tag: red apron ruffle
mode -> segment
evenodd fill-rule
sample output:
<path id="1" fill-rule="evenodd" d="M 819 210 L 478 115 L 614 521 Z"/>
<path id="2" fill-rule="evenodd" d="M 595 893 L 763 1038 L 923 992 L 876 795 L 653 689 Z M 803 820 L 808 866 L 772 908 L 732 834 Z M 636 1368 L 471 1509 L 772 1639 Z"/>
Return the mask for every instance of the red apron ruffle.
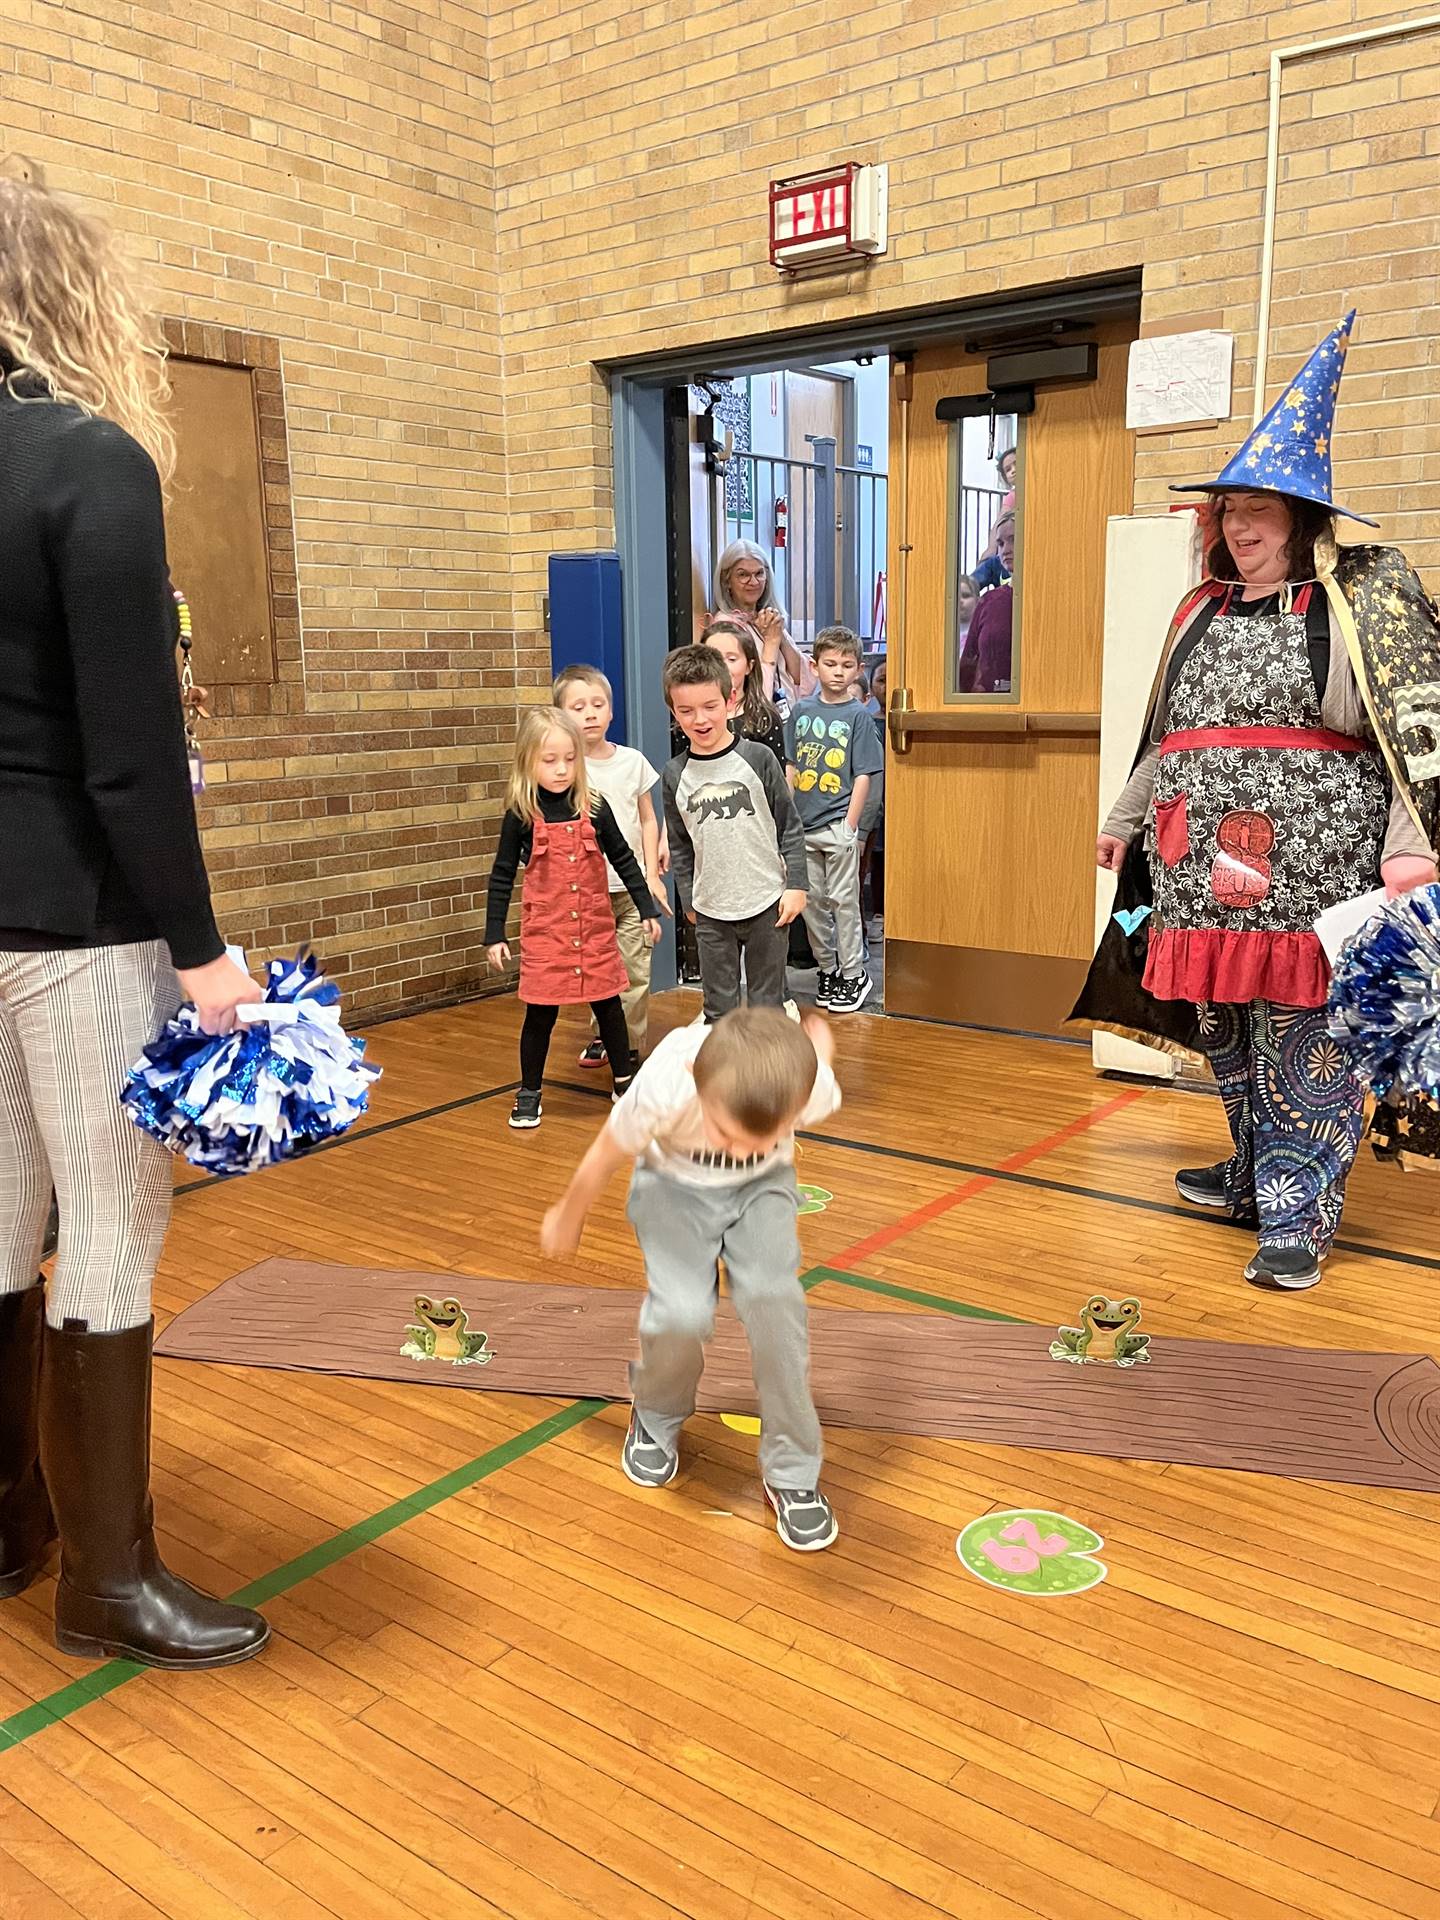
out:
<path id="1" fill-rule="evenodd" d="M 1317 934 L 1307 931 L 1279 932 L 1208 929 L 1157 929 L 1151 933 L 1143 986 L 1158 1000 L 1239 1004 L 1261 999 L 1292 1007 L 1312 1007 L 1324 1004 L 1330 985 L 1330 966 Z"/>

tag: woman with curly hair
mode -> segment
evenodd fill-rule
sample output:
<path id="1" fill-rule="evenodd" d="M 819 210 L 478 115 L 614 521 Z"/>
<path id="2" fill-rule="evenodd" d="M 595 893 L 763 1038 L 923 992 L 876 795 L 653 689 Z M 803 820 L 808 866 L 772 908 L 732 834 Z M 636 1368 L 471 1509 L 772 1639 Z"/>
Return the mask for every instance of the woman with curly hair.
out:
<path id="1" fill-rule="evenodd" d="M 1197 1040 L 1209 1058 L 1225 1104 L 1234 1151 L 1223 1163 L 1177 1174 L 1180 1197 L 1257 1227 L 1259 1244 L 1245 1277 L 1260 1287 L 1290 1291 L 1314 1286 L 1339 1224 L 1347 1176 L 1364 1129 L 1364 1093 L 1325 1030 L 1329 967 L 1314 926 L 1319 913 L 1383 884 L 1392 895 L 1434 879 L 1435 780 L 1417 777 L 1392 695 L 1415 678 L 1434 679 L 1434 611 L 1401 555 L 1380 547 L 1336 547 L 1329 451 L 1334 407 L 1353 315 L 1334 330 L 1214 483 L 1200 512 L 1207 578 L 1175 616 L 1140 757 L 1097 842 L 1097 864 L 1125 876 L 1148 856 L 1143 987 L 1163 1035 L 1166 1005 L 1198 1014 Z M 1104 964 L 1118 943 L 1112 926 L 1078 1016 L 1106 1025 Z"/>
<path id="2" fill-rule="evenodd" d="M 171 1171 L 167 1153 L 127 1119 L 116 1098 L 129 1066 L 183 997 L 194 1001 L 207 1032 L 226 1032 L 259 989 L 226 955 L 212 909 L 191 794 L 175 660 L 176 613 L 166 562 L 161 486 L 173 464 L 162 347 L 106 230 L 37 184 L 0 178 L 0 530 L 7 582 L 0 603 L 0 1597 L 20 1593 L 40 1572 L 59 1533 L 55 1641 L 66 1652 L 178 1668 L 224 1665 L 256 1653 L 269 1633 L 261 1615 L 207 1598 L 167 1569 L 157 1554 L 150 1499 L 151 1285 L 169 1218 Z M 35 1281 L 53 1186 L 59 1207 L 59 1251 L 49 1288 Z"/>

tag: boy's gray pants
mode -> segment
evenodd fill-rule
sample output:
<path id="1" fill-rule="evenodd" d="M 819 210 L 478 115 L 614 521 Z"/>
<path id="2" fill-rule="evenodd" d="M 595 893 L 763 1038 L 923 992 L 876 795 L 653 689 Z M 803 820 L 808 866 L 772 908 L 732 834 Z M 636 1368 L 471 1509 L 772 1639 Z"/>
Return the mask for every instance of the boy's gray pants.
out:
<path id="1" fill-rule="evenodd" d="M 861 841 L 840 819 L 804 833 L 809 885 L 804 917 L 813 953 L 820 970 L 854 980 L 865 972 L 865 950 L 859 880 Z"/>
<path id="2" fill-rule="evenodd" d="M 761 1421 L 759 1464 L 763 1480 L 778 1488 L 812 1490 L 818 1483 L 822 1454 L 821 1431 L 809 1389 L 807 1312 L 799 1276 L 798 1197 L 793 1164 L 782 1162 L 743 1184 L 705 1188 L 639 1165 L 635 1168 L 627 1209 L 644 1257 L 648 1290 L 639 1317 L 640 1356 L 629 1369 L 634 1407 L 649 1437 L 674 1452 L 683 1423 L 692 1412 L 717 1305 L 716 1259 L 724 1258 L 732 1301 L 748 1338 Z"/>
<path id="3" fill-rule="evenodd" d="M 786 968 L 790 929 L 777 924 L 778 901 L 755 915 L 736 920 L 718 920 L 697 910 L 695 928 L 700 964 L 706 1022 L 711 1024 L 740 1005 L 742 955 L 744 960 L 746 996 L 749 1005 L 782 1007 L 786 997 Z"/>

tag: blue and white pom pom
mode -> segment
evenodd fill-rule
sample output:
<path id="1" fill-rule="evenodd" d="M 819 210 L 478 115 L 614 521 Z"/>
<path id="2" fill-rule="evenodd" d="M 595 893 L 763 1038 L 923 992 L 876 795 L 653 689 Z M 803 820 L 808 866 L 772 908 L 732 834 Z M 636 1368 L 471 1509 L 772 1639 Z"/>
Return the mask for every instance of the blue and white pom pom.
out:
<path id="1" fill-rule="evenodd" d="M 1432 883 L 1391 900 L 1347 943 L 1336 960 L 1328 1005 L 1330 1034 L 1344 1049 L 1350 1069 L 1379 1097 L 1392 1090 L 1440 1097 L 1440 883 Z"/>
<path id="2" fill-rule="evenodd" d="M 339 989 L 324 976 L 314 955 L 303 951 L 292 960 L 270 960 L 263 999 L 244 1010 L 245 1023 L 226 1036 L 211 1036 L 201 1031 L 195 1007 L 187 1005 L 146 1048 L 119 1097 L 138 1126 L 195 1165 L 221 1175 L 242 1174 L 287 1159 L 345 1132 L 368 1107 L 369 1087 L 382 1070 L 364 1061 L 364 1043 L 347 1037 L 339 1022 Z"/>

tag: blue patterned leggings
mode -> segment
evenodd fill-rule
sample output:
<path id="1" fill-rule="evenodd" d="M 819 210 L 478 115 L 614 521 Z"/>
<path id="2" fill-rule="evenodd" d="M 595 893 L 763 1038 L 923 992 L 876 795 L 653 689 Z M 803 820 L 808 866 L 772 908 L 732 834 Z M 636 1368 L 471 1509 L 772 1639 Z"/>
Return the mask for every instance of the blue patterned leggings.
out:
<path id="1" fill-rule="evenodd" d="M 1263 1000 L 1245 1004 L 1207 1004 L 1200 1009 L 1202 1043 L 1219 1086 L 1236 1151 L 1223 1170 L 1227 1196 L 1238 1217 L 1258 1216 L 1261 1245 L 1303 1247 L 1318 1256 L 1326 1252 L 1340 1224 L 1346 1181 L 1365 1128 L 1365 1090 L 1346 1068 L 1340 1050 L 1326 1033 L 1326 1008 L 1290 1008 Z"/>

